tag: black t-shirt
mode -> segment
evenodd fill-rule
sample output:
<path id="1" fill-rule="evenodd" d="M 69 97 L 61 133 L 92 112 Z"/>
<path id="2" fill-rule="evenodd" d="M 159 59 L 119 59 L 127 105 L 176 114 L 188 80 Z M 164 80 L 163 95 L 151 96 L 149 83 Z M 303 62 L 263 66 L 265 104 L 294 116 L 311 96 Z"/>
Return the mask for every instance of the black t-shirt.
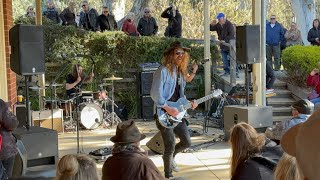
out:
<path id="1" fill-rule="evenodd" d="M 68 74 L 66 79 L 66 83 L 71 84 L 77 81 L 77 79 L 73 77 L 73 75 L 72 74 Z M 67 94 L 69 97 L 72 93 L 76 93 L 76 89 L 75 88 L 79 83 L 73 88 L 68 90 L 67 89 Z"/>
<path id="2" fill-rule="evenodd" d="M 180 97 L 180 91 L 179 78 L 177 78 L 176 83 L 175 90 L 173 94 L 169 100 L 169 101 L 174 102 L 176 102 Z"/>

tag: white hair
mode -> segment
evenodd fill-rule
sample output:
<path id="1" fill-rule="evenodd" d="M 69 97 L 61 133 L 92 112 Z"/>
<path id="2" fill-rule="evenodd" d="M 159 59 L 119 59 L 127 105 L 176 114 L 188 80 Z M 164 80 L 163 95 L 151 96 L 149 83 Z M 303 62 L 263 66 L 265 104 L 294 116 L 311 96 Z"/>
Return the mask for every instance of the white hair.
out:
<path id="1" fill-rule="evenodd" d="M 127 17 L 126 15 L 127 19 L 134 19 L 135 15 L 136 14 L 132 12 L 128 12 Z"/>

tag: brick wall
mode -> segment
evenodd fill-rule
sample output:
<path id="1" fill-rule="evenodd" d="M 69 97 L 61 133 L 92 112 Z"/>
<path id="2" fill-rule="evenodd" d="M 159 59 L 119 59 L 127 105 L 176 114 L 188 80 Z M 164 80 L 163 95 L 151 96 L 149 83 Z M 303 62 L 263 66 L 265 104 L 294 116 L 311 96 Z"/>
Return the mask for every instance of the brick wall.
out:
<path id="1" fill-rule="evenodd" d="M 15 103 L 16 101 L 17 92 L 16 87 L 16 76 L 14 72 L 10 70 L 10 52 L 9 35 L 9 31 L 13 24 L 12 9 L 12 0 L 3 0 L 4 20 L 5 37 L 6 57 L 7 72 L 8 92 L 8 101 L 12 103 Z"/>

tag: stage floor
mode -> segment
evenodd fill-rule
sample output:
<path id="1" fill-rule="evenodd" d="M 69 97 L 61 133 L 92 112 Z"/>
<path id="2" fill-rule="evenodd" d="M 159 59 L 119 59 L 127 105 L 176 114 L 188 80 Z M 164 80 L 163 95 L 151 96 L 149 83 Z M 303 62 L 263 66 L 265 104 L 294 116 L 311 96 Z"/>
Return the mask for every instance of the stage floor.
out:
<path id="1" fill-rule="evenodd" d="M 192 119 L 192 122 L 189 127 L 194 131 L 200 132 L 200 135 L 192 137 L 192 145 L 190 151 L 187 153 L 181 153 L 177 155 L 176 160 L 179 166 L 180 170 L 178 173 L 174 173 L 174 177 L 181 177 L 186 180 L 197 180 L 230 179 L 229 174 L 230 148 L 227 142 L 221 142 L 212 143 L 212 139 L 217 139 L 218 136 L 222 134 L 221 130 L 210 127 L 208 133 L 203 133 L 202 124 L 203 118 L 199 118 Z M 100 128 L 95 130 L 85 130 L 80 132 L 80 148 L 81 152 L 88 154 L 90 151 L 102 148 L 108 146 L 112 146 L 113 143 L 108 139 L 115 134 L 116 127 L 109 129 Z M 148 136 L 141 143 L 143 149 L 147 150 L 150 158 L 160 170 L 160 172 L 163 172 L 163 165 L 162 156 L 154 153 L 145 145 L 158 131 L 154 121 L 147 121 L 137 120 L 137 125 L 140 131 Z M 65 155 L 77 153 L 77 145 L 76 132 L 67 132 L 59 134 L 59 154 L 60 158 Z M 101 171 L 103 162 L 97 163 L 98 171 L 101 178 Z"/>

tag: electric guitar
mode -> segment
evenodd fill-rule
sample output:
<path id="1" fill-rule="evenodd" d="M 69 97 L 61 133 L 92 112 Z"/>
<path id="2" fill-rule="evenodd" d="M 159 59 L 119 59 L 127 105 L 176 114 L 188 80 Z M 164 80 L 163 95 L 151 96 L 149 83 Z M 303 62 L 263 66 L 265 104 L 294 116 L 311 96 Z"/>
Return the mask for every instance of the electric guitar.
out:
<path id="1" fill-rule="evenodd" d="M 182 120 L 186 113 L 186 111 L 192 107 L 191 103 L 185 98 L 179 98 L 177 102 L 173 102 L 169 101 L 167 103 L 168 106 L 177 108 L 179 112 L 179 114 L 175 117 L 172 116 L 162 110 L 161 109 L 162 113 L 158 111 L 158 119 L 160 124 L 164 127 L 169 128 L 173 128 L 177 126 Z M 223 92 L 223 91 L 219 89 L 215 90 L 210 94 L 206 96 L 196 100 L 197 104 L 200 104 L 206 101 L 215 97 L 217 97 L 224 93 Z"/>

